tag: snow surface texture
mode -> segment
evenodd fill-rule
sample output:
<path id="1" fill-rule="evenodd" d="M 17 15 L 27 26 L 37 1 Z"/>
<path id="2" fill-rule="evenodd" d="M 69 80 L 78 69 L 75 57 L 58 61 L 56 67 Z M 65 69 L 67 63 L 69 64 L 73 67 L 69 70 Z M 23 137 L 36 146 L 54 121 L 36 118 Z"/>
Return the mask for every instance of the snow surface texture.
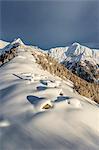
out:
<path id="1" fill-rule="evenodd" d="M 14 59 L 0 67 L 0 149 L 3 150 L 98 150 L 99 148 L 99 105 L 94 102 L 86 98 L 79 95 L 73 91 L 73 84 L 70 80 L 64 81 L 57 77 L 52 75 L 46 71 L 42 70 L 40 66 L 35 63 L 35 58 L 31 55 L 31 51 L 27 49 L 19 49 L 18 54 Z M 49 109 L 42 109 L 47 104 L 52 107 Z M 59 94 L 63 91 L 63 95 Z M 51 82 L 52 83 L 56 86 L 52 86 Z"/>

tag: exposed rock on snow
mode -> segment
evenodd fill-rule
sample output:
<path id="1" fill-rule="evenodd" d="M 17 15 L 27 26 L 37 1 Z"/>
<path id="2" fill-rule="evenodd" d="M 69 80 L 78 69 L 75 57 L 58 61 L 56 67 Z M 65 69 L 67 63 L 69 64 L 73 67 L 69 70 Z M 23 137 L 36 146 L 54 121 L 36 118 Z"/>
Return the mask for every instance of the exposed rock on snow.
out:
<path id="1" fill-rule="evenodd" d="M 44 101 L 46 100 L 44 100 L 39 103 L 40 109 L 41 111 L 53 108 L 54 106 L 54 104 L 49 100 Z"/>
<path id="2" fill-rule="evenodd" d="M 51 105 L 47 103 L 48 104 L 46 104 L 41 108 L 44 109 L 49 109 L 53 107 L 52 105 L 51 107 Z"/>

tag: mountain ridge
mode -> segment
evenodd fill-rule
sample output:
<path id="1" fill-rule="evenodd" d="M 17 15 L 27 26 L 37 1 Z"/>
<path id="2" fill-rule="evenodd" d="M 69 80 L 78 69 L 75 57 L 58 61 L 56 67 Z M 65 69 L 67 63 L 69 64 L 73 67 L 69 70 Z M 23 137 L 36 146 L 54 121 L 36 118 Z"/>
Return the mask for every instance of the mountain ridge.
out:
<path id="1" fill-rule="evenodd" d="M 91 49 L 76 42 L 71 45 L 72 46 L 64 47 L 60 47 L 52 48 L 46 51 L 45 51 L 41 49 L 36 46 L 25 45 L 21 39 L 19 38 L 17 39 L 16 39 L 10 43 L 5 42 L 5 44 L 6 46 L 1 49 L 0 50 L 1 55 L 4 55 L 2 54 L 6 52 L 4 51 L 9 51 L 9 50 L 18 46 L 28 47 L 30 50 L 34 49 L 39 52 L 40 50 L 43 53 L 48 53 L 51 57 L 55 58 L 58 62 L 62 64 L 67 68 L 80 77 L 84 79 L 89 82 L 93 82 L 98 83 L 99 81 L 99 51 L 95 49 Z M 1 40 L 1 45 L 4 45 L 4 41 Z"/>

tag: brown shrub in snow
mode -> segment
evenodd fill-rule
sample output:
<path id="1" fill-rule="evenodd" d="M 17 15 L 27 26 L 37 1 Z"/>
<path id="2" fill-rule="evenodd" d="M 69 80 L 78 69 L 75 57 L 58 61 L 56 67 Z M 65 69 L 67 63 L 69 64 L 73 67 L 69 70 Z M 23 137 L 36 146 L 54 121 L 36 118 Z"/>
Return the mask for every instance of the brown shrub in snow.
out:
<path id="1" fill-rule="evenodd" d="M 2 65 L 7 62 L 14 58 L 16 55 L 17 49 L 16 48 L 12 48 L 8 51 L 6 51 L 1 55 L 0 56 L 0 65 Z"/>

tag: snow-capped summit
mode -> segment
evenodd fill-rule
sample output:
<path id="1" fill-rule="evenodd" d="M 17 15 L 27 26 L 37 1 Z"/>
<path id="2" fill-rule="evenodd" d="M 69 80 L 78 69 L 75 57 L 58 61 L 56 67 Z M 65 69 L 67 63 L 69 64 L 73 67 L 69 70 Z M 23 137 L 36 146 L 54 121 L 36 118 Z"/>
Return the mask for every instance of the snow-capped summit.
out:
<path id="1" fill-rule="evenodd" d="M 83 53 L 84 50 L 80 48 L 80 44 L 75 42 L 75 43 L 72 44 L 68 49 L 66 55 L 78 55 L 82 53 Z"/>
<path id="2" fill-rule="evenodd" d="M 78 43 L 73 43 L 68 49 L 66 53 L 66 56 L 69 57 L 76 57 L 80 55 L 82 55 L 81 60 L 83 60 L 83 61 L 87 59 L 88 60 L 92 60 L 90 61 L 96 60 L 97 63 L 98 61 L 98 54 L 99 56 L 98 52 L 97 55 L 95 55 L 96 51 L 93 51 L 95 50 L 89 48 L 85 46 L 83 46 Z"/>
<path id="3" fill-rule="evenodd" d="M 19 37 L 18 39 L 16 39 L 10 43 L 11 42 L 6 42 L 2 40 L 0 40 L 0 55 L 1 55 L 13 48 L 15 48 L 19 46 L 25 46 L 25 45 Z"/>
<path id="4" fill-rule="evenodd" d="M 13 47 L 13 46 L 17 44 L 21 45 L 25 45 L 24 44 L 20 38 L 19 38 L 17 39 L 16 39 L 10 43 L 11 42 L 5 42 L 7 41 L 0 40 L 0 50 L 3 49 L 3 50 L 6 49 L 6 51 L 8 47 L 8 49 Z"/>
<path id="5" fill-rule="evenodd" d="M 86 77 L 88 77 L 87 81 L 93 80 L 97 81 L 95 80 L 95 76 L 97 76 L 98 72 L 99 56 L 99 51 L 97 50 L 92 49 L 85 46 L 79 44 L 79 43 L 76 42 L 71 45 L 72 46 L 67 47 L 59 48 L 50 49 L 48 53 L 50 54 L 50 56 L 54 57 L 59 63 L 63 63 L 66 67 L 78 75 L 81 73 L 85 80 Z M 89 76 L 87 75 L 90 74 Z M 89 77 L 90 76 L 92 77 Z"/>
<path id="6" fill-rule="evenodd" d="M 23 41 L 19 38 L 16 39 L 11 43 L 12 45 L 18 43 L 21 45 L 24 45 Z"/>
<path id="7" fill-rule="evenodd" d="M 86 60 L 91 61 L 96 64 L 98 63 L 99 58 L 99 54 L 98 50 L 94 50 L 87 47 L 79 44 L 79 43 L 76 42 L 74 43 L 70 46 L 69 47 L 65 47 L 51 48 L 48 52 L 49 54 L 60 62 L 62 62 L 69 58 L 72 58 L 70 59 L 72 63 L 74 61 L 76 60 L 77 61 L 82 61 Z M 81 59 L 76 58 L 78 57 Z"/>

